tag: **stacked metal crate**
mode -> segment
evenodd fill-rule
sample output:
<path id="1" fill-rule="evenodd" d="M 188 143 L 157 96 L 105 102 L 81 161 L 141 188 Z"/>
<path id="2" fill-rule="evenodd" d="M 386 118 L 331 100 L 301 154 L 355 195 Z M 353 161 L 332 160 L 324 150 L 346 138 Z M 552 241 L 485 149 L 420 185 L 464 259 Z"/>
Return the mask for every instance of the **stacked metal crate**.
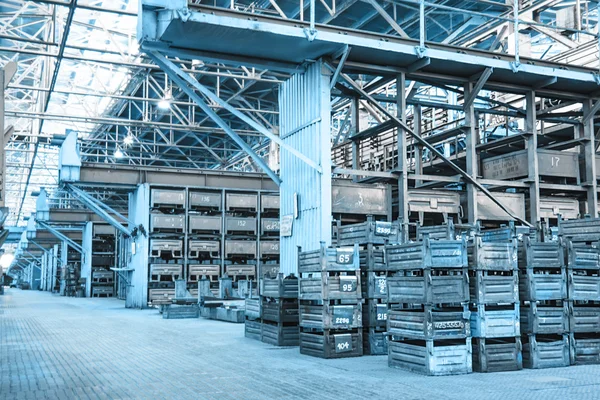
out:
<path id="1" fill-rule="evenodd" d="M 260 227 L 259 250 L 259 280 L 266 276 L 276 277 L 279 272 L 280 240 L 279 242 L 280 226 L 279 214 L 280 206 L 280 199 L 278 194 L 270 194 L 262 193 L 260 197 Z"/>
<path id="2" fill-rule="evenodd" d="M 244 280 L 256 282 L 257 274 L 258 228 L 258 193 L 248 193 L 226 192 L 225 208 L 225 229 L 224 233 L 225 237 L 225 275 L 232 279 L 235 288 L 239 280 Z"/>
<path id="3" fill-rule="evenodd" d="M 388 276 L 387 281 L 388 326 L 389 343 L 388 363 L 390 367 L 402 368 L 429 375 L 444 375 L 463 374 L 472 372 L 470 315 L 468 306 L 469 296 L 469 284 L 466 242 L 464 238 L 460 240 L 431 240 L 426 233 L 422 241 L 396 245 L 387 245 L 385 249 Z"/>
<path id="4" fill-rule="evenodd" d="M 523 349 L 523 364 L 525 368 L 540 368 L 563 367 L 569 365 L 568 312 L 566 276 L 563 247 L 557 242 L 539 242 L 525 235 L 519 245 L 518 252 L 519 274 L 519 293 L 521 304 L 521 334 Z"/>
<path id="5" fill-rule="evenodd" d="M 486 236 L 485 231 L 476 235 L 468 244 L 468 258 L 470 281 L 471 325 L 471 331 L 473 339 L 473 370 L 480 372 L 490 372 L 518 370 L 522 369 L 522 359 L 520 333 L 519 288 L 518 283 L 517 242 L 516 237 L 505 241 L 495 239 L 494 234 Z"/>
<path id="6" fill-rule="evenodd" d="M 222 222 L 222 208 L 223 199 L 221 191 L 195 190 L 190 190 L 188 194 L 187 269 L 187 280 L 189 289 L 194 290 L 191 294 L 197 294 L 198 283 L 202 278 L 209 281 L 210 290 L 214 293 L 218 294 L 218 280 L 221 275 Z"/>
<path id="7" fill-rule="evenodd" d="M 93 229 L 92 245 L 91 297 L 113 297 L 114 293 L 115 279 L 115 273 L 110 269 L 115 267 L 115 229 L 109 225 L 94 224 Z"/>
<path id="8" fill-rule="evenodd" d="M 567 260 L 568 292 L 570 351 L 571 364 L 600 364 L 600 224 L 600 219 L 587 218 L 582 220 L 560 221 L 559 226 L 559 234 L 568 251 Z"/>
<path id="9" fill-rule="evenodd" d="M 358 246 L 338 248 L 326 248 L 323 244 L 319 250 L 299 252 L 298 272 L 299 277 L 300 353 L 323 358 L 335 358 L 363 356 L 361 280 Z"/>
<path id="10" fill-rule="evenodd" d="M 261 316 L 261 299 L 249 297 L 245 299 L 245 337 L 257 340 L 261 340 L 262 329 Z"/>
<path id="11" fill-rule="evenodd" d="M 268 275 L 261 278 L 260 285 L 261 341 L 276 346 L 299 346 L 299 316 L 298 293 L 298 277 L 291 275 L 285 277 L 282 273 L 275 276 Z"/>
<path id="12" fill-rule="evenodd" d="M 150 258 L 148 286 L 149 290 L 149 301 L 156 305 L 169 303 L 175 295 L 175 280 L 184 278 L 184 258 L 183 247 L 186 223 L 185 218 L 186 201 L 184 189 L 172 189 L 152 188 L 151 192 L 150 237 Z"/>
<path id="13" fill-rule="evenodd" d="M 400 228 L 398 223 L 375 221 L 369 218 L 367 222 L 337 227 L 339 246 L 351 246 L 357 244 L 359 249 L 362 289 L 362 296 L 365 300 L 363 307 L 363 348 L 364 354 L 373 355 L 387 355 L 388 351 L 386 330 L 387 320 L 387 294 L 386 271 L 383 245 L 387 243 L 399 243 L 401 236 Z"/>

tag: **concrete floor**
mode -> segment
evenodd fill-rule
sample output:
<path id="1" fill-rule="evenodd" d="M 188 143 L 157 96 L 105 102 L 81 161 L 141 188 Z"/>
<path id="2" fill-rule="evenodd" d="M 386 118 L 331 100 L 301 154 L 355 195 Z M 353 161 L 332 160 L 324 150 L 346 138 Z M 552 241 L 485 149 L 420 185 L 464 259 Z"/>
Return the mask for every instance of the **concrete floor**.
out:
<path id="1" fill-rule="evenodd" d="M 205 320 L 163 320 L 157 310 L 129 310 L 117 299 L 85 299 L 61 297 L 47 293 L 10 289 L 0 299 L 0 399 L 164 399 L 371 399 L 506 399 L 600 399 L 600 365 L 544 370 L 525 370 L 517 372 L 441 377 L 428 377 L 388 368 L 386 356 L 335 360 L 322 360 L 300 355 L 297 348 L 277 348 L 244 338 L 243 325 Z"/>

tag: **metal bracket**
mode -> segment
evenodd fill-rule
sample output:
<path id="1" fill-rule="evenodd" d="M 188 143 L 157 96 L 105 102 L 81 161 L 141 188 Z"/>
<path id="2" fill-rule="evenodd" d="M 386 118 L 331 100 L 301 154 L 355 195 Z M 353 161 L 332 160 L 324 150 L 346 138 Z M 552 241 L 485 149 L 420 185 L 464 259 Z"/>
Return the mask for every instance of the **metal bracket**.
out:
<path id="1" fill-rule="evenodd" d="M 517 73 L 519 71 L 520 63 L 516 62 L 517 61 L 513 61 L 509 63 L 511 69 L 513 73 Z"/>
<path id="2" fill-rule="evenodd" d="M 316 29 L 304 28 L 303 30 L 306 37 L 309 42 L 313 42 L 317 35 L 317 31 Z"/>
<path id="3" fill-rule="evenodd" d="M 418 46 L 416 46 L 414 47 L 415 53 L 418 57 L 419 58 L 424 58 L 427 50 L 426 47 Z"/>

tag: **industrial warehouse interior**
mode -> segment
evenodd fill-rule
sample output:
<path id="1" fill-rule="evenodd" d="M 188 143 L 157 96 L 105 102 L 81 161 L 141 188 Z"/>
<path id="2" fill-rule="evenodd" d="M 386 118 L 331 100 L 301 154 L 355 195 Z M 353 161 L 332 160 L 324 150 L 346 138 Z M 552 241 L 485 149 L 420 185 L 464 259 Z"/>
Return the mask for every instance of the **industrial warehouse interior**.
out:
<path id="1" fill-rule="evenodd" d="M 600 0 L 0 0 L 0 191 L 0 399 L 487 399 L 600 399 Z"/>

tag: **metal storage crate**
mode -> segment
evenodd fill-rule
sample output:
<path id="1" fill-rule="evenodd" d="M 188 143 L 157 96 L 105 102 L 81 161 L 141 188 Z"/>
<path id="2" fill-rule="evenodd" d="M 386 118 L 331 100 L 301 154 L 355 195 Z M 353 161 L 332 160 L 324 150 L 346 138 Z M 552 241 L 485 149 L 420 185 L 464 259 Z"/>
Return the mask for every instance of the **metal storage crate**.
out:
<path id="1" fill-rule="evenodd" d="M 527 304 L 521 305 L 521 331 L 525 334 L 562 334 L 569 332 L 569 311 L 567 302 L 559 302 L 554 305 L 539 305 L 533 302 Z"/>
<path id="2" fill-rule="evenodd" d="M 471 338 L 435 342 L 431 340 L 425 342 L 421 341 L 389 341 L 388 344 L 389 353 L 388 358 L 388 366 L 396 368 L 400 368 L 423 374 L 436 376 L 466 374 L 472 372 L 472 359 Z"/>
<path id="3" fill-rule="evenodd" d="M 387 304 L 380 300 L 376 300 L 370 299 L 365 301 L 365 303 L 363 306 L 363 315 L 362 319 L 364 328 L 380 328 L 385 329 L 387 326 Z"/>
<path id="4" fill-rule="evenodd" d="M 357 300 L 361 299 L 361 280 L 360 271 L 352 271 L 350 272 L 328 272 L 320 273 L 310 274 L 309 277 L 301 277 L 299 280 L 299 299 L 304 300 Z"/>
<path id="5" fill-rule="evenodd" d="M 472 338 L 502 338 L 520 336 L 520 312 L 518 303 L 510 306 L 501 306 L 479 305 L 474 309 L 471 310 L 470 318 Z"/>
<path id="6" fill-rule="evenodd" d="M 279 240 L 261 240 L 259 246 L 260 250 L 259 254 L 261 259 L 274 258 L 278 258 L 280 254 L 280 244 Z"/>
<path id="7" fill-rule="evenodd" d="M 560 367 L 565 367 L 570 365 L 569 344 L 569 339 L 567 334 L 554 336 L 530 335 L 522 337 L 523 346 L 522 350 L 524 367 L 534 369 Z"/>
<path id="8" fill-rule="evenodd" d="M 361 245 L 370 244 L 382 245 L 388 243 L 401 243 L 401 230 L 397 222 L 368 221 L 362 223 L 342 226 L 338 226 L 338 246 L 352 246 L 356 243 Z"/>
<path id="9" fill-rule="evenodd" d="M 398 245 L 389 245 L 385 247 L 387 266 L 388 271 L 412 270 L 432 268 L 462 268 L 467 266 L 467 258 L 466 243 L 464 239 L 460 240 L 431 240 L 427 237 L 421 242 L 417 242 Z"/>
<path id="10" fill-rule="evenodd" d="M 301 328 L 300 337 L 300 353 L 303 354 L 327 359 L 338 358 L 355 357 L 363 355 L 363 335 L 361 330 L 341 333 L 329 331 L 320 332 L 316 331 L 303 331 Z"/>
<path id="11" fill-rule="evenodd" d="M 172 299 L 174 298 L 175 294 L 175 289 L 149 289 L 149 293 L 148 298 L 149 302 L 153 305 L 165 304 L 172 303 Z"/>
<path id="12" fill-rule="evenodd" d="M 260 321 L 252 320 L 248 320 L 248 318 L 245 322 L 245 337 L 251 339 L 257 340 L 261 341 L 262 329 L 262 324 Z"/>
<path id="13" fill-rule="evenodd" d="M 568 295 L 570 300 L 581 301 L 600 301 L 600 270 L 574 270 L 568 269 Z"/>
<path id="14" fill-rule="evenodd" d="M 180 240 L 151 239 L 150 239 L 150 246 L 151 252 L 150 257 L 163 258 L 183 258 L 183 242 Z"/>
<path id="15" fill-rule="evenodd" d="M 431 306 L 424 306 L 423 309 L 408 309 L 388 310 L 387 325 L 387 333 L 395 337 L 422 340 L 456 339 L 463 338 L 471 337 L 471 330 L 469 317 L 470 313 L 466 307 L 438 308 Z"/>
<path id="16" fill-rule="evenodd" d="M 469 238 L 473 236 L 475 232 L 475 228 L 473 226 L 461 224 L 454 224 L 453 220 L 450 218 L 447 224 L 432 226 L 424 226 L 418 225 L 417 227 L 416 240 L 423 240 L 427 235 L 432 240 L 460 240 L 464 237 Z"/>
<path id="17" fill-rule="evenodd" d="M 262 305 L 262 301 L 257 298 L 245 298 L 245 316 L 247 320 L 260 320 L 262 313 L 261 309 Z"/>
<path id="18" fill-rule="evenodd" d="M 151 233 L 179 233 L 183 234 L 184 232 L 185 219 L 184 215 L 174 215 L 154 214 L 150 214 L 150 229 Z"/>
<path id="19" fill-rule="evenodd" d="M 276 277 L 279 273 L 280 269 L 280 265 L 276 263 L 262 263 L 261 261 L 260 266 L 260 274 L 261 278 L 272 278 Z"/>
<path id="20" fill-rule="evenodd" d="M 363 335 L 363 351 L 365 355 L 388 355 L 388 339 L 386 333 L 377 330 L 373 328 L 364 330 Z"/>
<path id="21" fill-rule="evenodd" d="M 93 269 L 92 272 L 92 283 L 105 283 L 112 284 L 114 281 L 114 272 L 110 270 L 100 269 Z"/>
<path id="22" fill-rule="evenodd" d="M 189 215 L 189 220 L 188 233 L 193 235 L 198 234 L 203 234 L 216 235 L 221 234 L 222 230 L 222 216 L 193 215 Z"/>
<path id="23" fill-rule="evenodd" d="M 217 264 L 218 265 L 202 264 L 188 264 L 188 282 L 196 282 L 202 279 L 207 279 L 211 281 L 216 282 L 221 274 L 221 266 Z"/>
<path id="24" fill-rule="evenodd" d="M 495 372 L 520 370 L 523 368 L 522 351 L 522 345 L 519 337 L 511 338 L 485 338 L 473 339 L 473 370 L 479 372 Z"/>
<path id="25" fill-rule="evenodd" d="M 600 218 L 583 218 L 585 219 L 567 220 L 559 219 L 558 226 L 559 224 L 559 235 L 564 239 L 574 242 L 594 242 L 600 240 Z"/>
<path id="26" fill-rule="evenodd" d="M 312 273 L 326 271 L 355 271 L 360 269 L 358 246 L 353 247 L 331 248 L 326 248 L 323 246 L 318 250 L 299 252 L 298 271 L 300 274 L 307 273 Z"/>
<path id="27" fill-rule="evenodd" d="M 568 305 L 568 316 L 570 332 L 575 333 L 590 333 L 592 332 L 600 334 L 600 304 L 596 303 L 590 304 L 585 304 L 574 302 L 570 302 Z"/>
<path id="28" fill-rule="evenodd" d="M 256 265 L 234 264 L 231 265 L 225 265 L 225 274 L 230 277 L 232 277 L 234 281 L 238 280 L 243 277 L 247 279 L 256 279 Z"/>
<path id="29" fill-rule="evenodd" d="M 525 237 L 522 242 L 519 243 L 518 252 L 518 262 L 519 268 L 555 268 L 564 267 L 564 253 L 563 248 L 559 242 L 536 242 L 529 239 L 529 237 Z"/>
<path id="30" fill-rule="evenodd" d="M 161 189 L 151 188 L 151 207 L 154 208 L 167 207 L 171 208 L 184 209 L 185 207 L 185 189 Z"/>
<path id="31" fill-rule="evenodd" d="M 297 299 L 291 300 L 278 299 L 276 300 L 270 299 L 263 297 L 261 301 L 262 313 L 263 320 L 280 323 L 293 323 L 297 325 L 299 321 L 299 308 Z"/>
<path id="32" fill-rule="evenodd" d="M 91 291 L 92 297 L 113 297 L 114 295 L 114 289 L 112 285 L 108 286 L 96 286 L 92 285 Z"/>
<path id="33" fill-rule="evenodd" d="M 363 271 L 361 281 L 362 279 L 362 294 L 363 298 L 370 299 L 387 299 L 387 278 L 384 272 Z"/>
<path id="34" fill-rule="evenodd" d="M 594 246 L 569 242 L 568 245 L 568 267 L 574 269 L 589 269 L 600 270 L 600 248 Z"/>
<path id="35" fill-rule="evenodd" d="M 334 179 L 332 182 L 332 214 L 350 214 L 367 216 L 368 215 L 387 215 L 391 213 L 391 194 L 390 185 L 368 184 L 364 184 L 354 183 L 348 180 Z"/>
<path id="36" fill-rule="evenodd" d="M 475 237 L 474 241 L 470 242 L 467 248 L 468 258 L 468 264 L 471 269 L 484 270 L 507 271 L 518 269 L 517 246 L 516 238 L 510 241 L 500 242 L 484 242 L 481 237 Z"/>
<path id="37" fill-rule="evenodd" d="M 257 235 L 257 219 L 253 217 L 242 217 L 226 216 L 225 222 L 225 226 L 226 234 L 235 235 Z"/>
<path id="38" fill-rule="evenodd" d="M 280 233 L 280 222 L 279 218 L 261 218 L 260 225 L 260 236 L 274 236 L 278 237 Z"/>
<path id="39" fill-rule="evenodd" d="M 183 264 L 150 264 L 149 273 L 149 282 L 173 282 L 177 279 L 181 279 L 183 275 Z"/>
<path id="40" fill-rule="evenodd" d="M 332 305 L 328 304 L 317 305 L 299 304 L 300 315 L 299 324 L 304 328 L 312 328 L 320 330 L 332 329 L 343 330 L 357 328 L 362 328 L 362 303 L 352 304 L 353 305 L 341 304 Z"/>
<path id="41" fill-rule="evenodd" d="M 487 270 L 481 271 L 470 271 L 470 290 L 471 302 L 482 304 L 499 303 L 515 303 L 519 302 L 519 284 L 517 271 L 491 271 Z"/>
<path id="42" fill-rule="evenodd" d="M 256 212 L 258 209 L 258 194 L 229 193 L 228 193 L 226 195 L 226 211 L 237 211 Z"/>
<path id="43" fill-rule="evenodd" d="M 280 273 L 276 278 L 263 278 L 260 283 L 260 292 L 261 296 L 285 299 L 298 299 L 298 279 L 294 276 L 289 276 L 284 278 L 283 274 Z"/>
<path id="44" fill-rule="evenodd" d="M 202 191 L 189 191 L 189 210 L 196 211 L 220 211 L 222 206 L 222 197 L 221 193 L 216 192 Z"/>
<path id="45" fill-rule="evenodd" d="M 367 249 L 363 249 L 359 250 L 360 269 L 364 271 L 382 271 L 382 272 L 387 270 L 386 264 L 384 258 L 384 250 L 382 249 L 371 247 Z"/>
<path id="46" fill-rule="evenodd" d="M 571 365 L 600 364 L 600 337 L 597 333 L 593 334 L 570 334 L 570 357 Z"/>
<path id="47" fill-rule="evenodd" d="M 193 240 L 188 241 L 188 257 L 192 259 L 197 259 L 201 257 L 205 258 L 218 259 L 220 258 L 221 250 L 221 243 L 217 240 L 209 241 Z"/>
<path id="48" fill-rule="evenodd" d="M 547 269 L 541 268 L 529 268 L 520 271 L 519 278 L 519 296 L 521 301 L 535 301 L 558 300 L 567 299 L 566 273 L 565 268 L 551 268 Z"/>
<path id="49" fill-rule="evenodd" d="M 395 276 L 387 278 L 388 294 L 388 303 L 427 304 L 440 304 L 461 303 L 469 301 L 469 283 L 468 270 L 464 268 L 450 271 L 435 272 L 428 270 L 413 272 L 399 272 Z"/>
<path id="50" fill-rule="evenodd" d="M 280 208 L 280 196 L 277 194 L 261 194 L 261 212 L 264 213 L 275 212 L 279 212 Z"/>
<path id="51" fill-rule="evenodd" d="M 276 346 L 285 347 L 299 346 L 300 340 L 300 330 L 298 326 L 290 326 L 288 325 L 271 323 L 263 321 L 262 326 L 261 342 Z"/>
<path id="52" fill-rule="evenodd" d="M 458 214 L 460 209 L 460 195 L 454 191 L 442 190 L 414 189 L 410 189 L 406 200 L 408 204 L 409 212 L 419 212 L 445 214 Z"/>
<path id="53" fill-rule="evenodd" d="M 535 242 L 536 238 L 536 230 L 526 226 L 516 226 L 512 221 L 509 225 L 498 228 L 480 230 L 478 234 L 484 242 L 502 242 L 511 241 L 516 238 L 518 242 L 522 242 L 526 236 L 532 241 Z"/>
<path id="54" fill-rule="evenodd" d="M 254 259 L 257 255 L 257 245 L 256 241 L 250 240 L 251 241 L 243 240 L 225 240 L 225 258 L 240 257 L 250 258 Z"/>

